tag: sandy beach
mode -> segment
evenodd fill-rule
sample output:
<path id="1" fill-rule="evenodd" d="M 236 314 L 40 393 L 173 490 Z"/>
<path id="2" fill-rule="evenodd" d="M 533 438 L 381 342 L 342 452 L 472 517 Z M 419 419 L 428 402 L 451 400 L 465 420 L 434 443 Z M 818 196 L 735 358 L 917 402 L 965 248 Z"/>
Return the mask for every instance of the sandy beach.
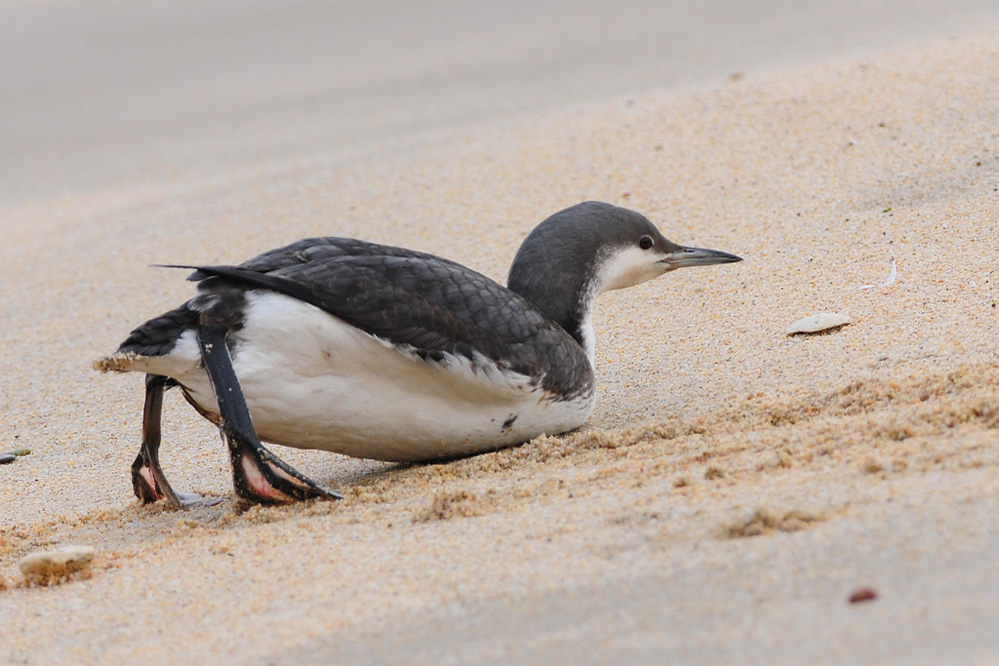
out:
<path id="1" fill-rule="evenodd" d="M 630 83 L 594 99 L 566 87 L 559 103 L 529 102 L 489 115 L 471 104 L 406 124 L 377 116 L 340 150 L 316 115 L 263 136 L 234 125 L 223 133 L 206 124 L 171 143 L 169 132 L 135 141 L 78 143 L 48 177 L 25 143 L 22 170 L 5 160 L 0 257 L 0 361 L 4 369 L 0 450 L 31 449 L 0 469 L 0 662 L 13 664 L 166 663 L 627 663 L 999 664 L 999 186 L 999 32 L 964 30 L 895 38 L 889 50 L 863 46 L 807 64 L 731 67 L 698 80 Z M 127 473 L 140 439 L 142 376 L 99 375 L 90 362 L 113 350 L 130 328 L 192 295 L 182 273 L 152 263 L 233 263 L 301 237 L 347 235 L 435 252 L 502 281 L 519 242 L 536 223 L 563 207 L 592 198 L 642 211 L 673 241 L 739 253 L 742 264 L 680 271 L 600 299 L 596 319 L 599 404 L 581 431 L 445 464 L 395 465 L 276 447 L 281 458 L 345 495 L 344 501 L 250 508 L 233 499 L 228 459 L 215 429 L 171 391 L 164 412 L 164 467 L 175 488 L 224 498 L 217 506 L 180 512 L 135 501 Z M 87 573 L 49 586 L 25 582 L 16 563 L 29 553 L 68 544 L 93 545 L 96 556 Z M 853 323 L 818 336 L 786 336 L 790 323 L 819 311 L 849 314 Z M 77 177 L 67 175 L 90 155 L 95 169 Z M 292 100 L 307 83 L 291 81 L 281 94 Z M 875 600 L 848 602 L 860 588 L 872 588 Z"/>

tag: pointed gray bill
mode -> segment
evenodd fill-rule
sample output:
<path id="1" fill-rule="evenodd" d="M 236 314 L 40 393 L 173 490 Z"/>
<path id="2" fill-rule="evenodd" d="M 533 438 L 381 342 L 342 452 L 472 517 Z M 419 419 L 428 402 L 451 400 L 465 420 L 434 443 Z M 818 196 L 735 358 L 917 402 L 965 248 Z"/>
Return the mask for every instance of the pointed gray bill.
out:
<path id="1" fill-rule="evenodd" d="M 725 252 L 716 250 L 681 246 L 679 250 L 665 256 L 660 262 L 667 265 L 671 270 L 683 267 L 731 263 L 742 261 L 741 257 Z"/>

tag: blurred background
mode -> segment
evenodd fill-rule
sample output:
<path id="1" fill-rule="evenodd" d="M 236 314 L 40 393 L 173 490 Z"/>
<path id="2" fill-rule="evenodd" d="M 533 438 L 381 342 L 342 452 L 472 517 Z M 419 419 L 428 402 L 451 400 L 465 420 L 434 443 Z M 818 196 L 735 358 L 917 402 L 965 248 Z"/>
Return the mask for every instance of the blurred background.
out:
<path id="1" fill-rule="evenodd" d="M 441 128 L 487 120 L 515 112 L 541 111 L 678 86 L 717 82 L 729 76 L 881 50 L 900 44 L 999 26 L 999 4 L 992 0 L 726 0 L 534 1 L 474 2 L 448 0 L 353 2 L 229 0 L 208 3 L 179 0 L 118 1 L 8 0 L 0 3 L 0 222 L 6 207 L 117 185 L 208 177 L 217 170 L 290 158 L 336 160 L 338 155 L 381 149 Z"/>

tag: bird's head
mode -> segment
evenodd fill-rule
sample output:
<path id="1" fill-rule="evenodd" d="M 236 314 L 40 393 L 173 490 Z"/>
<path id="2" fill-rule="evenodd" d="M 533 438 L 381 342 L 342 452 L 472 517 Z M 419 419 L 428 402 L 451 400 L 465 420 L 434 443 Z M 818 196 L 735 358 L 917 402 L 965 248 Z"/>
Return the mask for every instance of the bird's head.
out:
<path id="1" fill-rule="evenodd" d="M 594 298 L 605 291 L 633 286 L 682 267 L 738 262 L 741 257 L 716 250 L 681 246 L 665 238 L 652 222 L 638 212 L 605 203 L 592 201 L 578 204 L 554 214 L 538 225 L 523 242 L 512 264 L 508 279 L 509 288 L 523 296 L 579 340 L 582 335 L 581 329 L 587 326 Z"/>

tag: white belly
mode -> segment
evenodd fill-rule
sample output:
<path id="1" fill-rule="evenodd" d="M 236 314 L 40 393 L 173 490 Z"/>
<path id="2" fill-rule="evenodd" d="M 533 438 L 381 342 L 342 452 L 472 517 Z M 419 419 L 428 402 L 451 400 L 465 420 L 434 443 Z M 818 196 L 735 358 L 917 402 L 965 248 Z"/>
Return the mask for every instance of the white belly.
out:
<path id="1" fill-rule="evenodd" d="M 357 457 L 393 461 L 416 461 L 472 454 L 524 442 L 543 433 L 556 434 L 577 428 L 589 416 L 595 401 L 595 392 L 574 401 L 557 401 L 522 375 L 502 371 L 484 358 L 475 363 L 454 356 L 441 364 L 430 364 L 389 345 L 308 304 L 286 296 L 269 292 L 250 292 L 244 329 L 232 335 L 235 342 L 233 363 L 260 439 L 288 446 L 328 450 Z M 175 378 L 204 411 L 217 415 L 217 406 L 206 374 L 199 364 L 200 355 L 194 331 L 187 331 L 170 355 L 143 359 L 134 368 Z"/>

